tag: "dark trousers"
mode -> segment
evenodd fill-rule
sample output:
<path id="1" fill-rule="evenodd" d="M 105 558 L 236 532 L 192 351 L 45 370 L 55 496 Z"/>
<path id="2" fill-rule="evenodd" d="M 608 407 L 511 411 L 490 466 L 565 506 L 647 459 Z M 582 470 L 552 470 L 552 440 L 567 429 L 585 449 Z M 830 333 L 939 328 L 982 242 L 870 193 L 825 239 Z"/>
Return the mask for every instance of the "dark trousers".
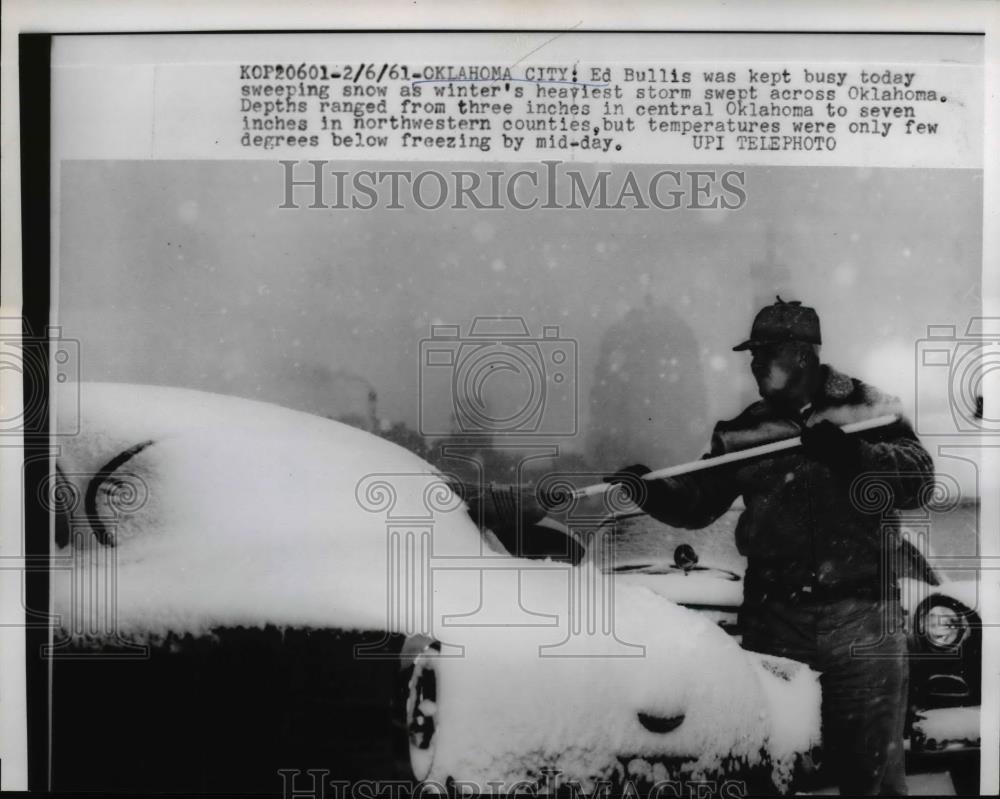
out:
<path id="1" fill-rule="evenodd" d="M 759 602 L 747 601 L 741 614 L 744 648 L 805 662 L 821 673 L 822 705 L 822 729 L 824 758 L 843 795 L 906 795 L 903 741 L 908 686 L 907 646 L 899 602 L 868 599 L 848 599 L 826 602 L 788 602 L 768 597 Z"/>

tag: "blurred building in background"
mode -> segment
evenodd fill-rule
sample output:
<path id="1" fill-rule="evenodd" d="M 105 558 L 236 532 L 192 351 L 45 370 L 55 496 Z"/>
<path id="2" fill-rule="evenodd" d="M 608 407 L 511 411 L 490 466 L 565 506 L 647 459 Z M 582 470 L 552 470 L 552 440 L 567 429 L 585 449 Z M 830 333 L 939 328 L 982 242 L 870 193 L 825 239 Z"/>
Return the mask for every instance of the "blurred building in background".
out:
<path id="1" fill-rule="evenodd" d="M 645 307 L 633 309 L 605 332 L 600 344 L 589 401 L 590 419 L 587 453 L 590 461 L 606 469 L 641 462 L 655 468 L 695 458 L 700 454 L 709 438 L 711 421 L 706 414 L 706 389 L 699 345 L 692 330 L 679 314 L 665 304 L 655 304 L 648 296 Z"/>

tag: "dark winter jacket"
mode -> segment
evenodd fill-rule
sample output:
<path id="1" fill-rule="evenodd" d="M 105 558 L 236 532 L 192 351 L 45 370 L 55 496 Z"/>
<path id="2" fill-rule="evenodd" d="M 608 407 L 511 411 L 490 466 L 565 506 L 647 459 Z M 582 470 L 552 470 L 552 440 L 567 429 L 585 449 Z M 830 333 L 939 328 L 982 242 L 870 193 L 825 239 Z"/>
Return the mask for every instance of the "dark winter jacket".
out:
<path id="1" fill-rule="evenodd" d="M 721 516 L 741 494 L 746 506 L 735 531 L 739 551 L 748 558 L 746 593 L 761 593 L 772 585 L 795 586 L 806 585 L 835 592 L 853 586 L 876 586 L 887 577 L 894 581 L 890 557 L 898 548 L 897 510 L 919 507 L 933 480 L 933 462 L 902 415 L 899 401 L 824 365 L 822 387 L 813 401 L 806 425 L 826 419 L 840 425 L 898 413 L 900 421 L 890 426 L 860 434 L 861 470 L 842 473 L 808 457 L 799 449 L 651 483 L 645 509 L 663 522 L 685 528 L 702 528 Z M 710 457 L 727 451 L 725 441 L 740 440 L 734 451 L 759 444 L 777 428 L 786 426 L 785 436 L 796 435 L 797 423 L 781 418 L 765 401 L 757 401 L 732 420 L 716 425 Z"/>

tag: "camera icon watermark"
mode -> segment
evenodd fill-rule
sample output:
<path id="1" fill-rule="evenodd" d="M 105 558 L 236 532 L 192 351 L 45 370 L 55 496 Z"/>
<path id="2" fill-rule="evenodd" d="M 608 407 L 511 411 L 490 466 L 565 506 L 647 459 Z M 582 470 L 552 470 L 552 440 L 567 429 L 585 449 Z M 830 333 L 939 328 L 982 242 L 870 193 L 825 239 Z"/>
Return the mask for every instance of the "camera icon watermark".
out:
<path id="1" fill-rule="evenodd" d="M 80 352 L 79 341 L 63 337 L 60 327 L 47 327 L 42 335 L 33 335 L 28 331 L 21 332 L 20 319 L 13 325 L 11 319 L 3 319 L 0 328 L 0 370 L 5 380 L 20 377 L 23 383 L 23 403 L 19 408 L 0 403 L 0 436 L 49 435 L 43 423 L 49 408 L 48 388 L 53 385 L 68 387 L 59 392 L 58 434 L 73 435 L 79 432 L 79 391 L 73 387 L 78 385 L 80 369 Z M 57 425 L 51 424 L 52 431 L 56 433 Z"/>
<path id="2" fill-rule="evenodd" d="M 970 320 L 963 336 L 958 335 L 955 325 L 928 325 L 927 336 L 916 343 L 916 374 L 915 417 L 916 431 L 921 435 L 977 435 L 1000 432 L 1000 418 L 987 417 L 984 407 L 984 385 L 990 372 L 1000 369 L 1000 318 L 978 317 Z M 943 401 L 947 403 L 947 413 L 941 411 Z"/>
<path id="3" fill-rule="evenodd" d="M 524 319 L 519 317 L 476 317 L 465 335 L 461 334 L 460 325 L 432 325 L 431 337 L 420 341 L 419 396 L 419 430 L 424 436 L 469 435 L 573 435 L 577 432 L 578 410 L 577 384 L 578 360 L 576 341 L 561 336 L 558 326 L 543 326 L 540 336 L 532 336 Z"/>

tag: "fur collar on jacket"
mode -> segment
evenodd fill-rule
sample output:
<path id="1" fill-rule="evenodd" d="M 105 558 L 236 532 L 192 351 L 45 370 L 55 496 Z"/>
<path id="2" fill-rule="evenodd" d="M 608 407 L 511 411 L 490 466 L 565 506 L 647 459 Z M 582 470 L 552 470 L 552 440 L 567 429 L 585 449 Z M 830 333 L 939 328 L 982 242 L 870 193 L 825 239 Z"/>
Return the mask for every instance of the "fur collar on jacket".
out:
<path id="1" fill-rule="evenodd" d="M 822 420 L 828 420 L 836 424 L 841 425 L 893 414 L 902 416 L 903 412 L 902 404 L 899 399 L 857 379 L 848 376 L 827 365 L 823 365 L 824 381 L 820 395 L 813 401 L 813 412 L 808 418 L 808 423 L 813 424 Z"/>
<path id="2" fill-rule="evenodd" d="M 821 389 L 813 400 L 811 413 L 807 414 L 807 423 L 811 425 L 824 419 L 839 425 L 866 420 L 891 414 L 902 415 L 903 409 L 899 399 L 885 393 L 874 387 L 840 372 L 825 364 L 821 368 L 823 377 Z M 776 412 L 774 408 L 763 400 L 759 400 L 748 407 L 735 419 L 720 422 L 715 429 L 718 434 L 774 425 L 791 425 L 797 430 L 797 423 Z M 776 432 L 771 440 L 781 437 Z"/>

